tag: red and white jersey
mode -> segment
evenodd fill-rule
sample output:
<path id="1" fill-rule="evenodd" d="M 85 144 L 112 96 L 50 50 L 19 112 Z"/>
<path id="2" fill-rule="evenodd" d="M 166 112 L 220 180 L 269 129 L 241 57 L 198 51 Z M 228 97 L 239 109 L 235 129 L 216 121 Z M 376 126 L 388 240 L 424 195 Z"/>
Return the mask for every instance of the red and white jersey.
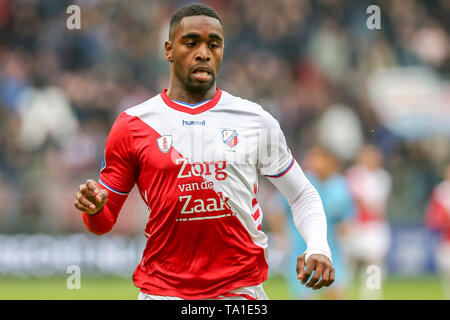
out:
<path id="1" fill-rule="evenodd" d="M 144 233 L 148 239 L 142 258 L 133 275 L 133 281 L 144 293 L 193 299 L 213 298 L 240 287 L 258 285 L 267 279 L 267 237 L 261 229 L 262 212 L 256 199 L 259 174 L 279 178 L 292 167 L 294 160 L 287 146 L 278 122 L 259 105 L 217 89 L 216 93 L 212 99 L 196 105 L 189 105 L 171 100 L 164 92 L 122 113 L 115 122 L 108 137 L 99 181 L 101 186 L 110 190 L 107 204 L 97 215 L 82 215 L 87 228 L 98 235 L 110 230 L 114 224 L 124 200 L 135 184 L 148 207 L 149 217 Z"/>
<path id="2" fill-rule="evenodd" d="M 450 243 L 450 181 L 444 181 L 437 185 L 434 189 L 431 196 L 426 212 L 425 216 L 427 225 L 431 228 L 442 232 L 442 236 L 441 240 L 445 241 Z"/>
<path id="3" fill-rule="evenodd" d="M 364 223 L 376 221 L 383 221 L 385 218 L 386 209 L 392 185 L 390 174 L 382 168 L 371 170 L 360 165 L 354 165 L 347 171 L 346 176 L 351 191 L 357 206 L 357 214 L 356 218 L 358 223 Z"/>

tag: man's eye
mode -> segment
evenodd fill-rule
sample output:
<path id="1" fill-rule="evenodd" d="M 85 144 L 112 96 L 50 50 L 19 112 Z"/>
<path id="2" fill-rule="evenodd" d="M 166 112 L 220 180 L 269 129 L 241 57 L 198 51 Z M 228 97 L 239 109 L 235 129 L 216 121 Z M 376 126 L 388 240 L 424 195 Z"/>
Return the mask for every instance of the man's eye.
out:
<path id="1" fill-rule="evenodd" d="M 193 42 L 189 42 L 185 44 L 189 47 L 194 47 L 195 45 L 195 43 Z"/>
<path id="2" fill-rule="evenodd" d="M 210 46 L 212 48 L 218 48 L 219 46 L 215 43 L 211 43 Z"/>

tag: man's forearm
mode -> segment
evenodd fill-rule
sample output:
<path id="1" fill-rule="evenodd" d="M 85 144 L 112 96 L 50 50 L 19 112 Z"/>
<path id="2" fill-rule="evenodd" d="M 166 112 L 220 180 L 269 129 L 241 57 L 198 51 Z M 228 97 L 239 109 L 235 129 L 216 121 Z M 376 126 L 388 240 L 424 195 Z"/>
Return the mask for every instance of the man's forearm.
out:
<path id="1" fill-rule="evenodd" d="M 311 254 L 325 254 L 331 261 L 331 252 L 328 245 L 327 238 L 327 226 L 325 214 L 319 194 L 312 185 L 302 190 L 302 191 L 290 204 L 291 211 L 293 216 L 294 222 L 298 230 L 307 244 L 307 258 Z"/>
<path id="2" fill-rule="evenodd" d="M 87 229 L 91 232 L 97 235 L 101 235 L 106 233 L 110 231 L 115 224 L 117 220 L 118 215 L 127 197 L 126 195 L 121 195 L 110 191 L 109 196 L 107 201 L 103 207 L 98 213 L 91 215 L 84 212 L 82 214 L 82 219 Z M 104 188 L 104 185 L 99 184 L 100 188 Z"/>
<path id="3" fill-rule="evenodd" d="M 326 218 L 321 199 L 317 191 L 312 185 L 304 174 L 296 161 L 292 167 L 284 176 L 277 178 L 268 178 L 286 198 L 288 200 L 296 227 L 307 244 L 307 255 L 314 254 L 325 254 L 331 261 L 331 252 L 328 245 L 327 238 L 327 227 Z"/>

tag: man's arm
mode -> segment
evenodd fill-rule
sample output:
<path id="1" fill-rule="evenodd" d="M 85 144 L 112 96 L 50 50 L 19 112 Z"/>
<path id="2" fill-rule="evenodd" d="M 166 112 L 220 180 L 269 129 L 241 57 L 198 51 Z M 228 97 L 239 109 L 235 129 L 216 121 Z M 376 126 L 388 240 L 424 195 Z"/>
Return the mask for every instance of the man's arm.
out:
<path id="1" fill-rule="evenodd" d="M 123 112 L 115 122 L 111 129 L 110 133 L 106 142 L 104 156 L 100 173 L 99 183 L 89 179 L 84 184 L 80 185 L 76 196 L 75 207 L 82 212 L 82 219 L 88 230 L 98 235 L 103 234 L 111 230 L 115 223 L 129 192 L 135 184 L 136 175 L 138 164 L 132 135 L 129 127 L 129 123 L 132 118 Z"/>
<path id="2" fill-rule="evenodd" d="M 85 184 L 80 185 L 76 197 L 74 204 L 76 208 L 82 211 L 82 219 L 88 230 L 97 235 L 101 235 L 110 231 L 115 224 L 120 211 L 127 197 L 126 195 L 117 194 L 113 192 L 109 193 L 107 189 L 101 183 L 97 184 L 94 180 L 88 179 Z"/>
<path id="3" fill-rule="evenodd" d="M 297 259 L 297 269 L 298 277 L 303 284 L 314 289 L 319 289 L 325 286 L 331 285 L 334 281 L 334 270 L 331 259 L 331 254 L 327 240 L 327 228 L 326 219 L 322 203 L 319 195 L 317 191 L 312 185 L 304 174 L 297 162 L 293 159 L 293 163 L 289 170 L 279 177 L 267 177 L 288 200 L 296 227 L 307 244 L 307 250 Z M 314 274 L 307 284 L 307 282 L 314 270 Z"/>
<path id="4" fill-rule="evenodd" d="M 292 155 L 288 147 L 283 133 L 277 120 L 268 113 L 264 111 L 261 118 L 261 129 L 258 146 L 262 152 L 258 155 L 258 166 L 260 174 L 265 175 L 288 200 L 294 220 L 296 226 L 307 245 L 307 250 L 298 258 L 297 265 L 298 278 L 308 287 L 319 289 L 324 286 L 329 286 L 334 280 L 334 270 L 331 259 L 331 253 L 327 241 L 327 228 L 325 215 L 321 200 L 317 191 L 311 184 Z M 313 271 L 313 275 L 308 283 L 307 282 Z"/>

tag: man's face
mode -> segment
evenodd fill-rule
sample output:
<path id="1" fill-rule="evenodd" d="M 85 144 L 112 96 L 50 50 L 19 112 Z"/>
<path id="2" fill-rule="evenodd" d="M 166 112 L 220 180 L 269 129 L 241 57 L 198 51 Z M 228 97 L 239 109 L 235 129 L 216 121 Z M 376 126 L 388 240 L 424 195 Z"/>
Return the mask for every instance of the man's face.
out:
<path id="1" fill-rule="evenodd" d="M 335 171 L 336 162 L 335 158 L 324 150 L 319 147 L 314 147 L 309 150 L 305 159 L 305 167 L 309 170 L 313 171 L 315 173 L 319 176 L 327 176 L 331 172 Z"/>
<path id="2" fill-rule="evenodd" d="M 216 83 L 216 79 L 223 57 L 224 39 L 222 26 L 218 20 L 214 18 L 206 16 L 193 16 L 189 17 L 184 17 L 174 31 L 172 41 L 166 41 L 165 46 L 167 60 L 172 63 L 173 70 L 176 77 L 188 91 L 200 92 L 204 92 L 212 88 Z"/>

